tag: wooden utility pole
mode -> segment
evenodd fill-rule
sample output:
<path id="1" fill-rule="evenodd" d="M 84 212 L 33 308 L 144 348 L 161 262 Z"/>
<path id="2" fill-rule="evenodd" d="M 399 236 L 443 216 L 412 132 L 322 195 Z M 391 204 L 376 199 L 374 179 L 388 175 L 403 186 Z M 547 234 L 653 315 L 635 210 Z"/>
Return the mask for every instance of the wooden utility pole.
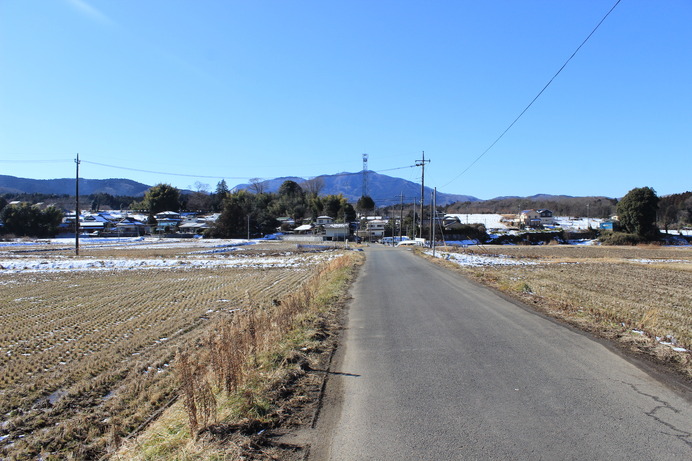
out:
<path id="1" fill-rule="evenodd" d="M 75 184 L 76 194 L 76 199 L 75 222 L 75 253 L 78 257 L 79 253 L 79 235 L 80 231 L 79 220 L 80 213 L 79 196 L 79 166 L 80 164 L 79 155 L 77 152 L 77 156 L 75 160 L 76 166 L 76 180 Z"/>

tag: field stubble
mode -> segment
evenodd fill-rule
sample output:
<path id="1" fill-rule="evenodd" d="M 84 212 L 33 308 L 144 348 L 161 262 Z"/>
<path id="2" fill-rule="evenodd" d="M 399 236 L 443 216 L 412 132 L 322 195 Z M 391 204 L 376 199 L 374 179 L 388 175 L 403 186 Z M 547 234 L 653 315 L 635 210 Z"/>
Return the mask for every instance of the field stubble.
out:
<path id="1" fill-rule="evenodd" d="M 304 265 L 300 267 L 240 268 L 216 268 L 91 271 L 2 274 L 3 288 L 0 295 L 0 457 L 15 458 L 64 456 L 68 453 L 78 459 L 90 459 L 110 448 L 175 399 L 178 388 L 171 364 L 179 347 L 201 340 L 206 325 L 215 320 L 270 303 L 299 286 L 313 274 L 325 254 L 304 254 Z M 256 249 L 254 255 L 284 252 L 284 249 Z M 133 257 L 152 257 L 151 250 L 128 253 Z M 166 249 L 166 258 L 173 255 Z"/>

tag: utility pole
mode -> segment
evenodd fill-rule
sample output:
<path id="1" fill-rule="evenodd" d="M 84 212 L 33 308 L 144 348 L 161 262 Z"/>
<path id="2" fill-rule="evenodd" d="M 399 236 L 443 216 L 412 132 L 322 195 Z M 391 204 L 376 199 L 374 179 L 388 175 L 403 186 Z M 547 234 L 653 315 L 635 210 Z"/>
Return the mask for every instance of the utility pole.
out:
<path id="1" fill-rule="evenodd" d="M 423 238 L 423 221 L 424 199 L 424 176 L 425 164 L 431 161 L 425 159 L 424 151 L 422 151 L 422 160 L 416 160 L 416 166 L 422 167 L 421 182 L 421 197 L 420 210 L 420 214 L 419 221 L 420 219 L 419 236 L 421 238 Z"/>
<path id="2" fill-rule="evenodd" d="M 403 226 L 403 192 L 400 192 L 400 210 L 399 231 L 399 242 L 403 241 L 402 240 Z"/>
<path id="3" fill-rule="evenodd" d="M 432 201 L 433 203 L 433 219 L 431 235 L 432 254 L 434 258 L 435 256 L 436 249 L 435 236 L 435 231 L 436 213 L 437 215 L 436 208 L 436 186 L 434 189 Z"/>
<path id="4" fill-rule="evenodd" d="M 431 210 L 430 214 L 431 218 L 429 233 L 429 237 L 432 243 L 434 238 L 435 213 L 434 192 L 431 192 Z"/>
<path id="5" fill-rule="evenodd" d="M 75 184 L 76 194 L 76 199 L 75 222 L 75 253 L 77 257 L 79 254 L 79 238 L 80 228 L 79 223 L 80 209 L 79 202 L 79 166 L 80 164 L 79 155 L 77 152 L 77 156 L 75 160 L 76 166 L 76 180 Z"/>

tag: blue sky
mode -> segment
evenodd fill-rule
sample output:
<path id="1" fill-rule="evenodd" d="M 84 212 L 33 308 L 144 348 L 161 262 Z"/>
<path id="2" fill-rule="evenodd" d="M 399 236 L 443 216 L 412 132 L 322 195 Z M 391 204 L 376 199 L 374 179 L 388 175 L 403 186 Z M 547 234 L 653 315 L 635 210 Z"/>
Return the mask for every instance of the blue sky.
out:
<path id="1" fill-rule="evenodd" d="M 426 185 L 444 192 L 471 195 L 484 199 L 507 195 L 557 194 L 620 197 L 634 187 L 651 186 L 662 196 L 692 189 L 692 0 L 623 0 L 528 111 L 496 145 L 474 163 L 524 109 L 612 7 L 616 0 L 297 1 L 87 0 L 0 0 L 0 174 L 39 179 L 74 176 L 76 152 L 81 156 L 81 178 L 125 177 L 151 185 L 162 182 L 185 188 L 201 183 L 213 188 L 223 178 L 232 186 L 252 178 L 303 177 L 361 171 L 363 152 L 369 155 L 368 169 L 419 182 L 421 169 L 410 167 L 426 152 Z"/>

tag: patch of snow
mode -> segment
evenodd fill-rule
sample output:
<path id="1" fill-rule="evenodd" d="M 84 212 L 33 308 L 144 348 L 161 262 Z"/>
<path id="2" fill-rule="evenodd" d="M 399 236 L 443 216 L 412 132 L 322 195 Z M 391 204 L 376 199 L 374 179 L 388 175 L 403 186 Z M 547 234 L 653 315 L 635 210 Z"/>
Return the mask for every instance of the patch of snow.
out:
<path id="1" fill-rule="evenodd" d="M 332 260 L 336 255 L 323 254 L 318 256 L 300 256 L 284 258 L 268 257 L 254 257 L 211 259 L 191 259 L 187 260 L 173 259 L 122 259 L 100 260 L 78 259 L 56 259 L 49 261 L 34 259 L 12 259 L 0 260 L 0 274 L 15 273 L 39 273 L 73 271 L 139 270 L 146 269 L 205 268 L 215 268 L 219 267 L 236 268 L 298 268 L 312 264 L 317 260 Z"/>
<path id="2" fill-rule="evenodd" d="M 513 266 L 536 265 L 539 263 L 531 261 L 527 261 L 515 259 L 504 256 L 490 256 L 470 254 L 451 253 L 441 252 L 437 252 L 436 257 L 449 260 L 461 266 L 471 267 L 494 266 Z M 432 251 L 426 251 L 426 254 L 432 255 Z"/>
<path id="3" fill-rule="evenodd" d="M 686 260 L 664 259 L 642 259 L 636 260 L 635 258 L 634 262 L 639 262 L 645 264 L 666 263 L 677 263 L 692 264 L 692 261 Z"/>
<path id="4" fill-rule="evenodd" d="M 446 216 L 457 218 L 461 224 L 483 224 L 486 229 L 501 229 L 505 230 L 508 228 L 502 220 L 503 216 L 499 214 L 481 214 L 478 213 L 474 214 L 447 214 Z"/>

